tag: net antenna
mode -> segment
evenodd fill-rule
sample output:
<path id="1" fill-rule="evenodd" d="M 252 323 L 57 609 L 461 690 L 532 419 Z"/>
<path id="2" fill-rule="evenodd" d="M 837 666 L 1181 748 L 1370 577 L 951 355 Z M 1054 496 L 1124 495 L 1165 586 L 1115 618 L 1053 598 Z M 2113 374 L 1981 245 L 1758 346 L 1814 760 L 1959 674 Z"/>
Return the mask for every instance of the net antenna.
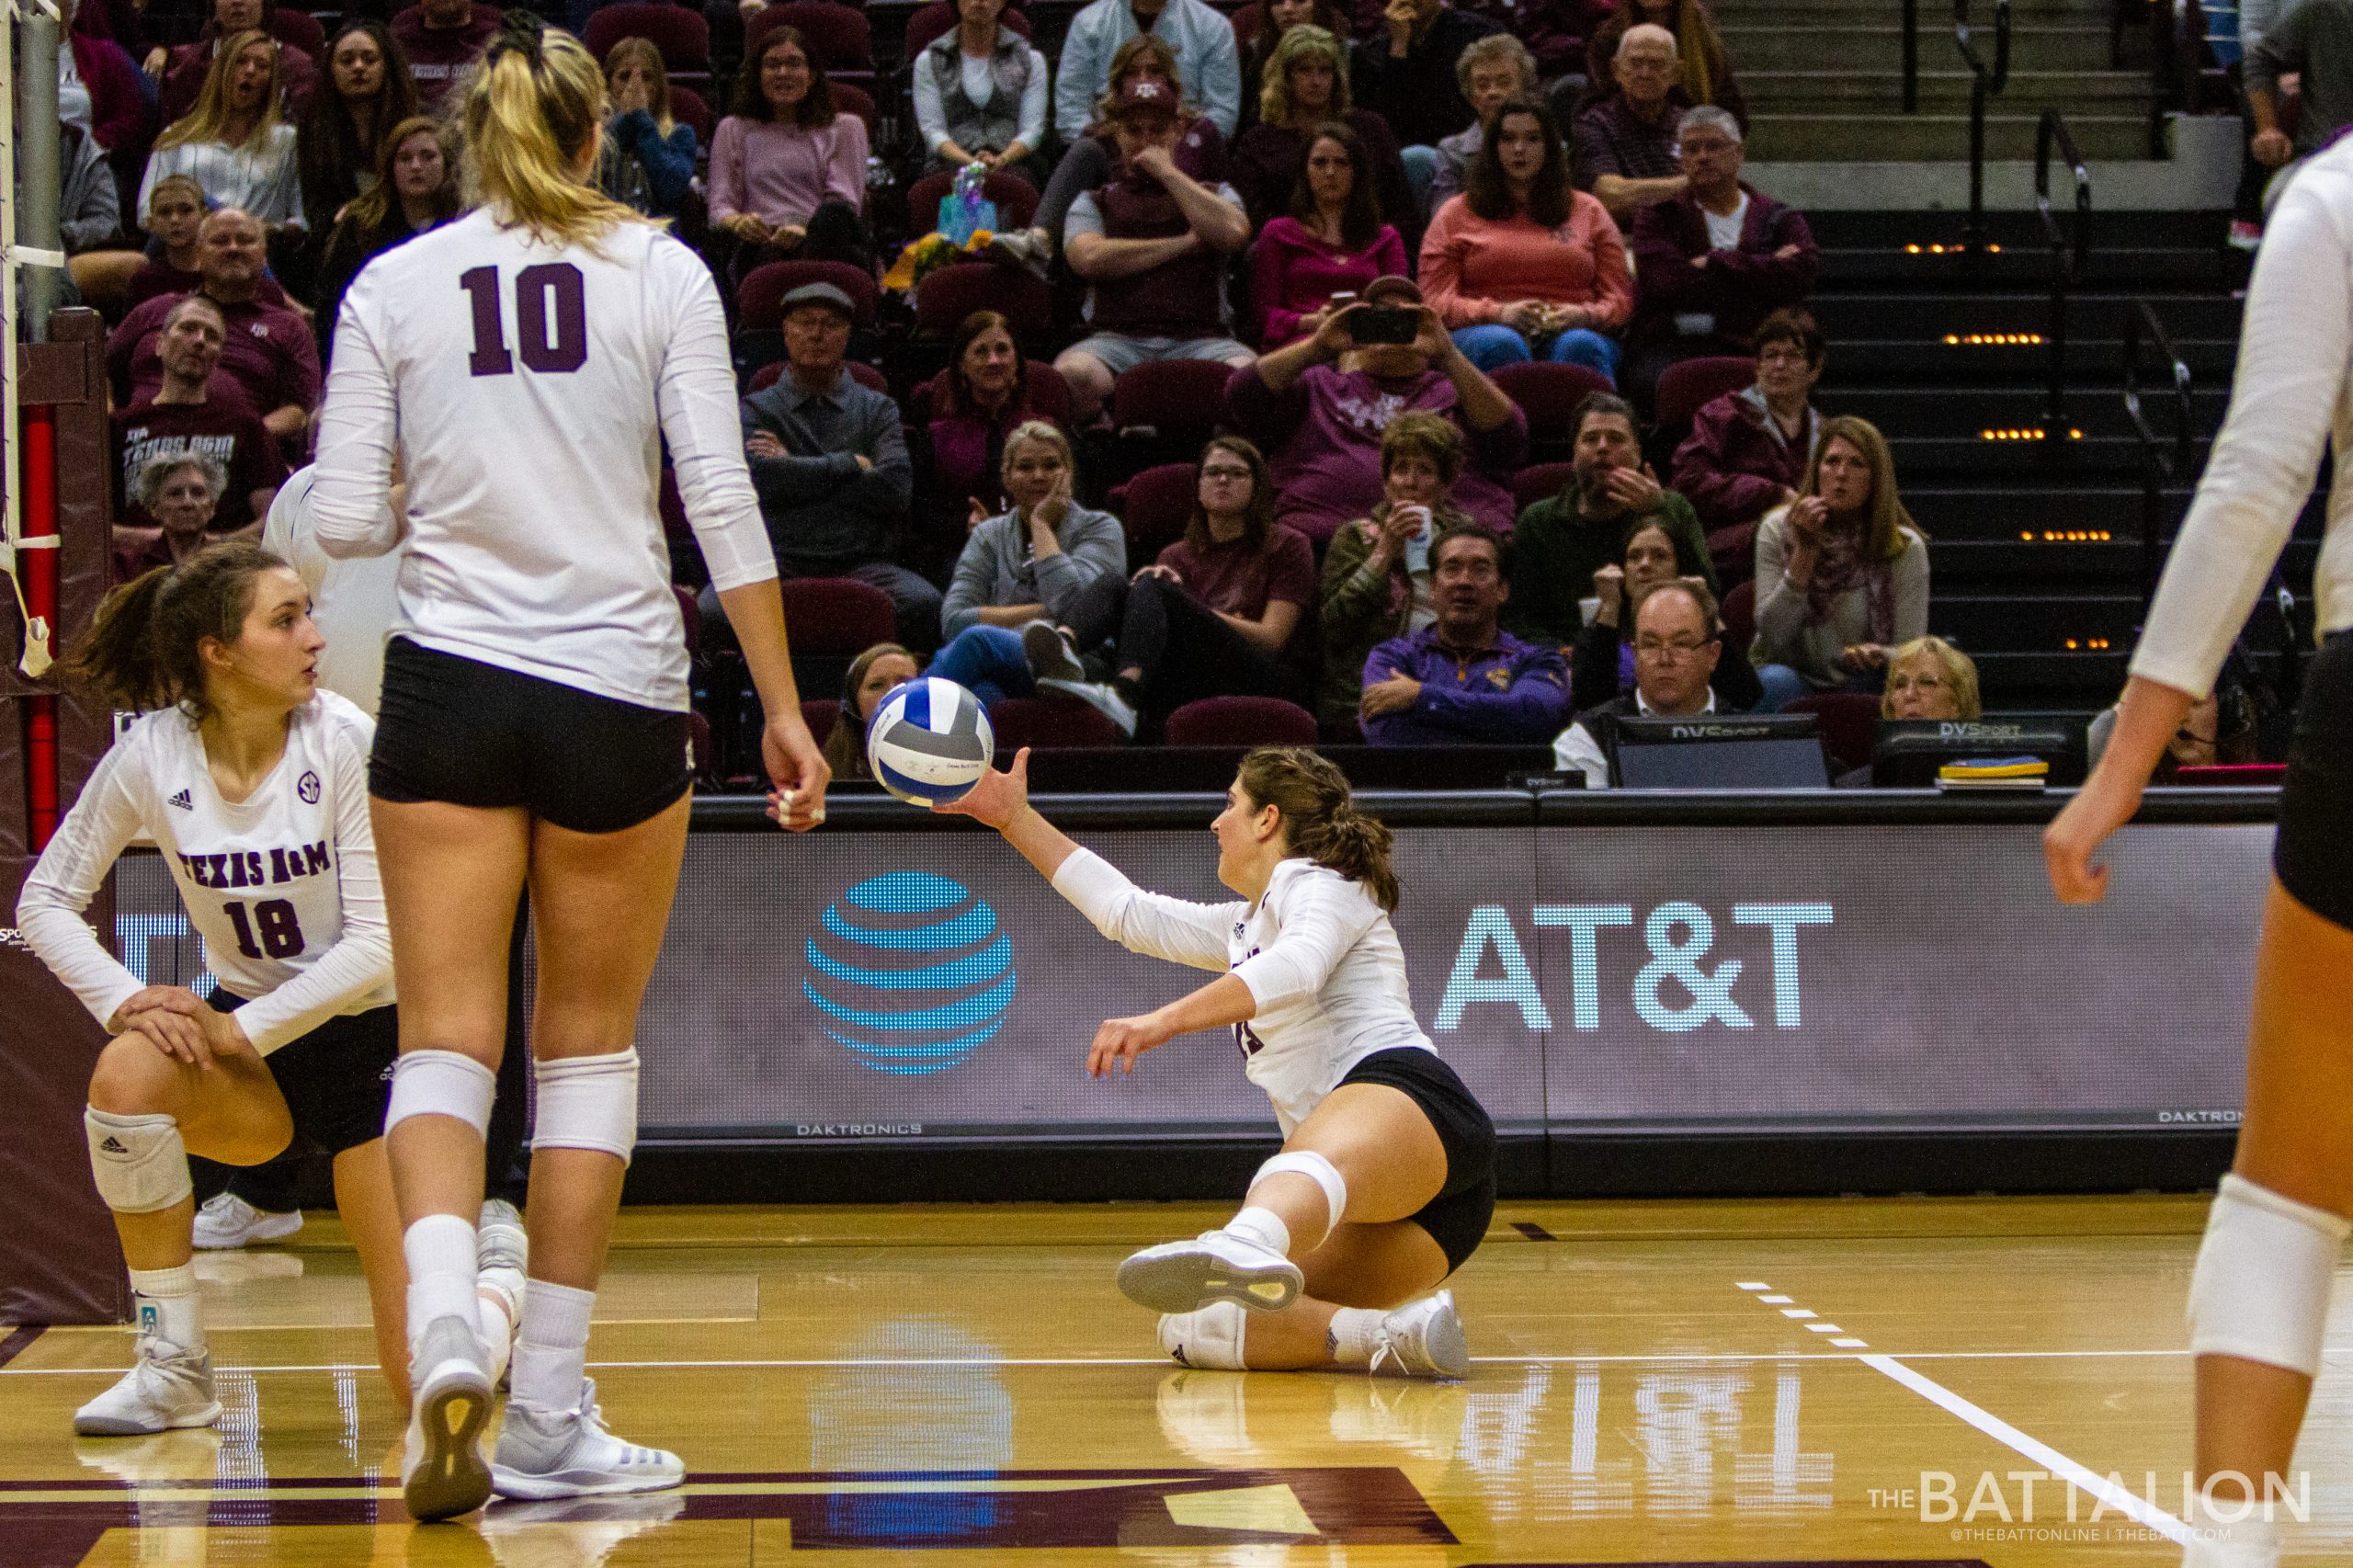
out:
<path id="1" fill-rule="evenodd" d="M 23 482 L 18 378 L 19 277 L 25 284 L 24 324 L 32 341 L 43 340 L 65 259 L 60 229 L 60 181 L 57 107 L 57 62 L 62 17 L 56 0 L 0 0 L 16 49 L 0 49 L 0 168 L 17 171 L 16 199 L 0 202 L 0 446 L 6 453 L 0 486 L 5 492 L 5 537 L 0 539 L 0 571 L 7 576 L 26 629 L 20 668 L 28 677 L 41 677 L 52 664 L 54 629 L 47 618 L 31 614 L 19 565 L 28 551 L 58 549 L 56 535 L 28 540 L 23 534 Z M 16 144 L 20 126 L 25 134 L 20 164 Z M 14 78 L 18 56 L 24 72 L 21 82 Z"/>

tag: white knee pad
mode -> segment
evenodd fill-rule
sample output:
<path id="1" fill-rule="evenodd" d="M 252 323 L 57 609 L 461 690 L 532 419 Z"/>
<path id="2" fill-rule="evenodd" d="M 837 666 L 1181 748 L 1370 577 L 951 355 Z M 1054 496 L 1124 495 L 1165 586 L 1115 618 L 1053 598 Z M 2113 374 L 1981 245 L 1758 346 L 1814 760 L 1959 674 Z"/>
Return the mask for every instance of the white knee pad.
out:
<path id="1" fill-rule="evenodd" d="M 2230 1174 L 2222 1180 L 2192 1277 L 2188 1309 L 2193 1353 L 2231 1355 L 2315 1376 L 2319 1370 L 2333 1278 L 2341 1244 L 2353 1224 L 2336 1215 L 2308 1206 Z"/>
<path id="2" fill-rule="evenodd" d="M 396 1058 L 385 1123 L 387 1134 L 403 1120 L 416 1115 L 444 1115 L 466 1122 L 480 1135 L 485 1136 L 495 1097 L 496 1079 L 494 1070 L 462 1052 L 435 1050 L 404 1052 Z"/>
<path id="3" fill-rule="evenodd" d="M 1335 1165 L 1322 1154 L 1312 1152 L 1285 1152 L 1273 1156 L 1262 1165 L 1253 1177 L 1253 1187 L 1271 1175 L 1285 1173 L 1303 1175 L 1315 1182 L 1324 1194 L 1329 1209 L 1326 1232 L 1341 1223 L 1346 1209 L 1348 1191 L 1345 1180 Z"/>
<path id="4" fill-rule="evenodd" d="M 95 1184 L 103 1201 L 117 1213 L 159 1212 L 193 1195 L 185 1146 L 175 1118 L 163 1114 L 119 1115 L 85 1107 L 85 1119 Z"/>
<path id="5" fill-rule="evenodd" d="M 636 1135 L 640 1058 L 633 1048 L 619 1053 L 540 1061 L 536 1063 L 537 1108 L 532 1137 L 533 1150 L 560 1147 L 600 1151 L 630 1161 Z"/>
<path id="6" fill-rule="evenodd" d="M 1248 1313 L 1236 1301 L 1219 1301 L 1188 1313 L 1162 1315 L 1157 1327 L 1164 1350 L 1181 1364 L 1194 1369 L 1244 1370 L 1243 1346 Z"/>

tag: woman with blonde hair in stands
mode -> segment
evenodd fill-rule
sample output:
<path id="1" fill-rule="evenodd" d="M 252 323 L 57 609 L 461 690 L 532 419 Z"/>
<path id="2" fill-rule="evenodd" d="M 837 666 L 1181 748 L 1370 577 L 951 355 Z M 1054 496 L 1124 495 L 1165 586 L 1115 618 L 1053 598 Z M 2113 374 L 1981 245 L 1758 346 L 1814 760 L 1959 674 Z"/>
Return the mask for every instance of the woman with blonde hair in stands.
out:
<path id="1" fill-rule="evenodd" d="M 676 218 L 691 188 L 697 156 L 697 136 L 692 127 L 677 123 L 673 115 L 665 65 L 657 46 L 644 38 L 630 37 L 617 41 L 604 58 L 610 111 L 596 173 L 597 188 L 643 214 Z"/>
<path id="2" fill-rule="evenodd" d="M 331 363 L 335 333 L 344 295 L 360 269 L 372 258 L 455 217 L 460 208 L 456 162 L 449 153 L 438 120 L 418 115 L 392 127 L 379 145 L 376 171 L 367 192 L 353 200 L 328 237 L 321 260 L 316 327 L 323 363 Z"/>
<path id="3" fill-rule="evenodd" d="M 157 182 L 175 174 L 195 178 L 210 207 L 241 207 L 273 233 L 305 228 L 296 128 L 280 118 L 281 46 L 267 33 L 251 28 L 222 40 L 194 108 L 158 135 L 143 176 L 138 203 L 144 209 Z"/>
<path id="4" fill-rule="evenodd" d="M 1900 503 L 1891 449 L 1875 426 L 1850 415 L 1825 421 L 1795 499 L 1764 516 L 1756 537 L 1756 642 L 1751 653 L 1765 690 L 1758 711 L 1777 711 L 1807 693 L 1842 688 L 1877 690 L 1881 686 L 1889 648 L 1926 635 L 1929 596 L 1927 540 Z"/>
<path id="5" fill-rule="evenodd" d="M 1418 234 L 1421 219 L 1394 137 L 1381 116 L 1350 103 L 1347 51 L 1338 38 L 1320 27 L 1300 26 L 1286 30 L 1269 56 L 1259 97 L 1259 121 L 1240 133 L 1233 144 L 1230 181 L 1242 195 L 1255 225 L 1292 210 L 1292 199 L 1309 147 L 1324 123 L 1347 125 L 1364 144 L 1356 180 L 1367 187 L 1382 219 L 1404 236 Z"/>
<path id="6" fill-rule="evenodd" d="M 771 549 L 746 466 L 723 313 L 709 267 L 668 233 L 590 186 L 607 92 L 599 65 L 574 39 L 517 17 L 488 46 L 460 106 L 476 210 L 374 259 L 350 287 L 322 416 L 313 492 L 318 545 L 335 558 L 406 551 L 368 782 L 404 1017 L 385 1128 L 404 1226 L 414 1400 L 401 1471 L 405 1504 L 418 1520 L 451 1518 L 503 1495 L 550 1498 L 673 1488 L 685 1473 L 676 1455 L 621 1441 L 606 1427 L 585 1368 L 590 1319 L 636 1131 L 635 1020 L 659 951 L 683 858 L 689 805 L 688 659 L 661 540 L 658 455 L 667 444 L 681 495 L 767 715 L 761 745 L 778 821 L 803 831 L 822 820 L 827 768 L 800 711 Z M 492 1463 L 479 1450 L 495 1387 L 472 1309 L 482 1256 L 484 1145 L 506 1028 L 509 937 L 528 884 L 538 974 L 530 1041 L 537 1084 L 527 1285 L 509 1403 Z M 408 457 L 404 511 L 387 506 L 396 448 Z"/>
<path id="7" fill-rule="evenodd" d="M 1888 653 L 1886 686 L 1882 694 L 1881 717 L 1888 720 L 1976 722 L 1984 716 L 1977 665 L 1967 653 L 1940 636 L 1926 635 L 1903 643 Z"/>

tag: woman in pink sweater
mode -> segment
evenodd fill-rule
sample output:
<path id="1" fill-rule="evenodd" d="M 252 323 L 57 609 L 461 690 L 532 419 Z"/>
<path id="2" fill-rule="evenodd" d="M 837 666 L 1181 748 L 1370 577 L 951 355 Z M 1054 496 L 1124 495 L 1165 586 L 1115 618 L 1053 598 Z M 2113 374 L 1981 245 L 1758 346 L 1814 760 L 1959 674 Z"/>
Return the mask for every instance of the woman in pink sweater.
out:
<path id="1" fill-rule="evenodd" d="M 708 174 L 710 224 L 734 235 L 740 244 L 734 267 L 737 279 L 762 262 L 782 259 L 832 260 L 871 267 L 871 241 L 861 215 L 869 153 L 865 124 L 855 113 L 837 112 L 829 81 L 798 29 L 787 25 L 771 30 L 741 69 L 735 112 L 720 122 L 713 136 Z"/>
<path id="2" fill-rule="evenodd" d="M 1396 228 L 1381 221 L 1364 143 L 1350 126 L 1326 121 L 1311 133 L 1290 196 L 1289 214 L 1269 219 L 1251 251 L 1253 299 L 1260 316 L 1260 345 L 1268 350 L 1313 334 L 1324 324 L 1335 292 L 1360 292 L 1377 277 L 1405 274 L 1407 256 Z"/>
<path id="3" fill-rule="evenodd" d="M 1563 146 L 1551 113 L 1539 103 L 1516 97 L 1497 108 L 1462 196 L 1451 198 L 1436 213 L 1423 241 L 1419 267 L 1423 290 L 1467 358 L 1483 371 L 1537 357 L 1586 366 L 1615 381 L 1620 347 L 1608 334 L 1625 324 L 1633 307 L 1631 283 L 1621 234 L 1599 199 L 1572 187 Z"/>

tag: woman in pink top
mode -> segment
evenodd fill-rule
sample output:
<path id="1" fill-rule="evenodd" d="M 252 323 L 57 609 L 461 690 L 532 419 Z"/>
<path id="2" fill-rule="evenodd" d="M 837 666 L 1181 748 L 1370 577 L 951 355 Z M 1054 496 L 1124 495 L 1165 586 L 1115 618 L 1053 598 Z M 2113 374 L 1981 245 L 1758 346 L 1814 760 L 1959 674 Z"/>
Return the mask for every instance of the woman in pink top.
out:
<path id="1" fill-rule="evenodd" d="M 1554 120 L 1542 105 L 1517 97 L 1497 108 L 1462 196 L 1449 199 L 1437 212 L 1424 239 L 1419 267 L 1423 290 L 1467 358 L 1483 371 L 1536 357 L 1586 366 L 1615 381 L 1620 347 L 1608 334 L 1623 325 L 1632 310 L 1632 290 L 1621 233 L 1598 199 L 1571 187 L 1566 157 Z"/>
<path id="2" fill-rule="evenodd" d="M 733 269 L 738 279 L 760 263 L 782 259 L 832 260 L 871 268 L 871 240 L 861 214 L 870 145 L 863 122 L 856 114 L 836 111 L 829 81 L 797 28 L 779 26 L 763 40 L 757 56 L 741 68 L 735 111 L 716 127 L 709 164 L 709 206 L 712 223 L 741 242 Z"/>
<path id="3" fill-rule="evenodd" d="M 1312 133 L 1290 194 L 1290 213 L 1270 219 L 1251 251 L 1253 299 L 1259 313 L 1262 347 L 1270 349 L 1313 334 L 1324 323 L 1335 292 L 1359 292 L 1376 277 L 1404 274 L 1407 258 L 1396 228 L 1380 220 L 1364 144 L 1351 127 L 1327 121 Z"/>

